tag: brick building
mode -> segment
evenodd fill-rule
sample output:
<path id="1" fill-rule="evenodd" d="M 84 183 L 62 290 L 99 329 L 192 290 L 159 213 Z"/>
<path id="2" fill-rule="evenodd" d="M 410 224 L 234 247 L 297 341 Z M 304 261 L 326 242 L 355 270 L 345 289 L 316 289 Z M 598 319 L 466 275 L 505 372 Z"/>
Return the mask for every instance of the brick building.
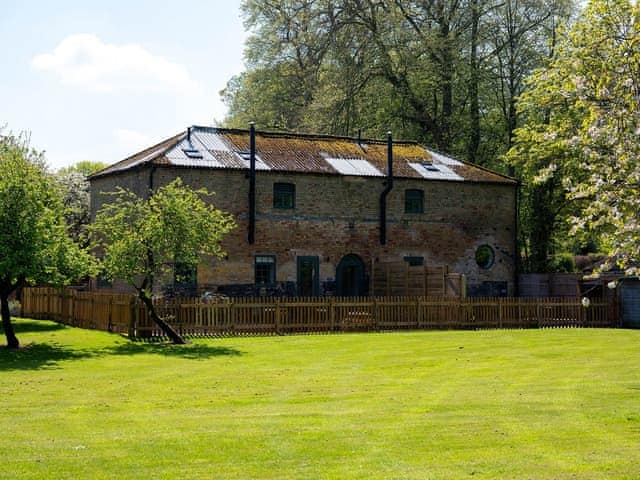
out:
<path id="1" fill-rule="evenodd" d="M 516 275 L 516 181 L 486 169 L 442 155 L 414 142 L 281 133 L 268 133 L 194 126 L 182 133 L 116 163 L 91 177 L 92 216 L 108 197 L 100 194 L 121 185 L 142 196 L 177 177 L 195 188 L 203 187 L 215 192 L 214 205 L 235 215 L 238 226 L 222 243 L 227 255 L 224 259 L 203 259 L 194 274 L 192 286 L 201 291 L 218 291 L 232 295 L 268 294 L 273 295 L 367 295 L 373 268 L 386 262 L 407 262 L 412 265 L 447 265 L 450 271 L 466 274 L 469 294 L 513 294 Z M 114 289 L 123 288 L 116 282 Z"/>

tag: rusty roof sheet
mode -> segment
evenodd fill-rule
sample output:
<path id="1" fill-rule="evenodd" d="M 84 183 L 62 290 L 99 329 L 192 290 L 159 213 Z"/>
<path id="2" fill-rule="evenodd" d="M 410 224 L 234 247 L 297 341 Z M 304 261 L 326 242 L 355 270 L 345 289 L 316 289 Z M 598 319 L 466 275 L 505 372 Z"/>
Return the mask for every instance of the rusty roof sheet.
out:
<path id="1" fill-rule="evenodd" d="M 284 133 L 256 132 L 256 169 L 261 170 L 339 175 L 386 176 L 387 164 L 387 141 L 343 137 Z M 221 169 L 249 169 L 249 131 L 195 126 L 189 130 L 123 160 L 94 175 L 100 176 L 128 169 L 146 163 Z M 393 141 L 394 177 L 452 181 L 476 181 L 516 184 L 515 180 L 475 165 L 461 161 L 427 148 L 415 142 Z M 432 164 L 438 171 L 422 168 Z"/>
<path id="2" fill-rule="evenodd" d="M 97 177 L 114 173 L 130 169 L 140 165 L 154 161 L 163 156 L 166 151 L 174 146 L 185 133 L 181 133 L 159 143 L 132 155 L 93 174 L 89 177 Z"/>

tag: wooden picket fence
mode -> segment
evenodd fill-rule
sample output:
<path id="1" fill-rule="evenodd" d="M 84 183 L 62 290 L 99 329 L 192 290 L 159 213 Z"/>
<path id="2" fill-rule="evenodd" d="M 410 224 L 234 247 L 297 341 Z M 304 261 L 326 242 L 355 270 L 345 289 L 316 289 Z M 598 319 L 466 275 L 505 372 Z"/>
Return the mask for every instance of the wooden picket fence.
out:
<path id="1" fill-rule="evenodd" d="M 590 306 L 584 307 L 579 298 L 466 298 L 462 299 L 447 297 L 354 297 L 272 298 L 262 297 L 206 300 L 195 298 L 158 299 L 154 302 L 158 312 L 183 335 L 192 336 L 223 335 L 259 335 L 421 329 L 425 330 L 456 329 L 553 328 L 574 327 L 619 327 L 617 303 L 611 299 L 592 300 Z M 71 289 L 25 288 L 22 299 L 23 317 L 50 319 L 74 326 L 120 333 L 135 338 L 148 338 L 161 337 L 162 333 L 149 318 L 145 307 L 134 296 L 80 292 Z"/>

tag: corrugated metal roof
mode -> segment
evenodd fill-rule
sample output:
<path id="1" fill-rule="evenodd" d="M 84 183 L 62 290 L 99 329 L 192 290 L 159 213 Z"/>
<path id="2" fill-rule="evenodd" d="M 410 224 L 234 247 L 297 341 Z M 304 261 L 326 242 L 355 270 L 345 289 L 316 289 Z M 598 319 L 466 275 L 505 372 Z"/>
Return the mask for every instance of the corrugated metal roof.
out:
<path id="1" fill-rule="evenodd" d="M 197 136 L 192 134 L 188 138 L 184 138 L 175 146 L 166 152 L 165 157 L 169 160 L 171 164 L 179 166 L 207 167 L 216 168 L 220 168 L 224 166 L 199 140 Z"/>
<path id="2" fill-rule="evenodd" d="M 90 177 L 96 177 L 127 170 L 136 166 L 155 161 L 160 157 L 162 157 L 166 150 L 174 146 L 177 141 L 185 134 L 181 133 L 130 156 L 95 173 Z"/>
<path id="3" fill-rule="evenodd" d="M 339 174 L 354 176 L 376 176 L 380 177 L 385 175 L 381 172 L 365 159 L 357 158 L 359 159 L 337 158 L 324 158 Z"/>
<path id="4" fill-rule="evenodd" d="M 224 135 L 214 131 L 204 130 L 193 130 L 174 147 L 166 152 L 165 156 L 173 165 L 182 166 L 217 168 L 249 169 L 249 152 L 239 151 L 233 148 L 233 146 Z M 263 162 L 256 153 L 256 170 L 270 170 L 270 167 Z"/>
<path id="5" fill-rule="evenodd" d="M 340 175 L 374 176 L 379 177 L 385 175 L 387 164 L 387 141 L 341 137 L 284 133 L 256 132 L 256 169 L 263 170 Z M 195 126 L 185 132 L 130 157 L 96 174 L 100 176 L 134 167 L 145 163 L 223 169 L 248 169 L 249 131 Z M 516 184 L 516 180 L 431 150 L 415 142 L 393 141 L 394 177 L 451 181 L 478 181 Z M 425 168 L 429 163 L 438 169 Z"/>

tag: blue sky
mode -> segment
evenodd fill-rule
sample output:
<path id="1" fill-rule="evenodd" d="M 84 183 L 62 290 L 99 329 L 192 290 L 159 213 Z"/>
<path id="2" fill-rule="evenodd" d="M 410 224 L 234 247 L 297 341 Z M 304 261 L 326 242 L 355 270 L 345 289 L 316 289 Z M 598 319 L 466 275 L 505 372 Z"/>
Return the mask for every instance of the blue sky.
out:
<path id="1" fill-rule="evenodd" d="M 69 0 L 46 1 L 0 0 L 0 125 L 15 133 L 23 131 L 30 132 L 32 147 L 45 151 L 49 165 L 55 169 L 84 159 L 112 163 L 138 150 L 177 133 L 192 124 L 207 125 L 224 118 L 226 110 L 218 94 L 230 78 L 243 70 L 243 49 L 246 36 L 239 10 L 240 0 L 201 0 L 163 1 L 111 0 L 102 2 Z"/>

